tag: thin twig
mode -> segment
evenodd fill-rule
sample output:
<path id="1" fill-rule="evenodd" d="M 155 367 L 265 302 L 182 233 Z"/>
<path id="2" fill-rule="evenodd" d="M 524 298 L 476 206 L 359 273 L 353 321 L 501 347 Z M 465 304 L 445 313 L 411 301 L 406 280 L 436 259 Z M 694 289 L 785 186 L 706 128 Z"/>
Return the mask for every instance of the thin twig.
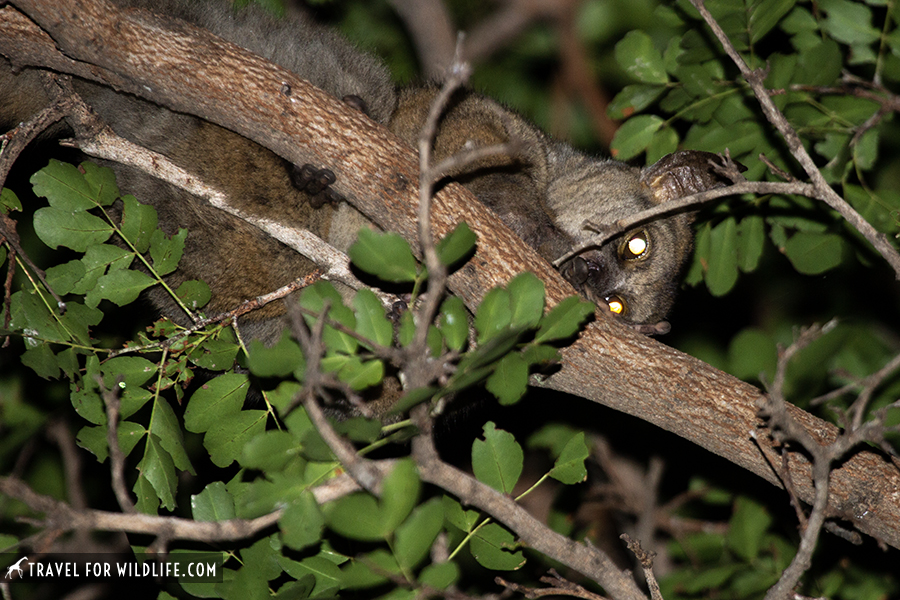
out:
<path id="1" fill-rule="evenodd" d="M 603 227 L 599 234 L 580 244 L 553 261 L 554 266 L 558 266 L 585 250 L 603 245 L 613 238 L 637 226 L 656 219 L 678 213 L 687 211 L 716 199 L 728 196 L 746 194 L 774 194 L 810 196 L 814 190 L 812 185 L 800 182 L 756 182 L 746 181 L 723 187 L 712 189 L 667 201 L 619 220 L 609 226 Z"/>
<path id="2" fill-rule="evenodd" d="M 530 600 L 547 596 L 568 596 L 590 600 L 608 600 L 608 597 L 592 592 L 577 584 L 561 577 L 555 570 L 551 568 L 549 576 L 540 577 L 541 582 L 546 583 L 551 587 L 541 588 L 534 588 L 508 581 L 500 577 L 495 577 L 495 582 L 511 591 L 520 593 Z"/>
<path id="3" fill-rule="evenodd" d="M 107 417 L 107 440 L 112 480 L 112 487 L 120 507 L 127 514 L 133 514 L 137 511 L 126 487 L 124 474 L 125 466 L 125 457 L 119 444 L 118 435 L 118 430 L 120 411 L 120 400 L 117 390 L 122 376 L 117 377 L 116 389 L 108 390 L 103 383 L 102 379 L 98 374 L 97 381 L 106 407 Z"/>
<path id="4" fill-rule="evenodd" d="M 432 148 L 437 131 L 439 121 L 452 95 L 467 81 L 471 71 L 470 67 L 460 60 L 463 37 L 461 33 L 457 42 L 456 53 L 448 77 L 437 96 L 432 103 L 418 139 L 419 161 L 419 186 L 418 231 L 420 245 L 428 272 L 428 293 L 418 312 L 419 321 L 413 343 L 410 346 L 410 355 L 416 364 L 420 360 L 416 357 L 426 357 L 426 339 L 429 327 L 435 316 L 446 286 L 447 270 L 437 255 L 431 222 L 431 206 L 435 183 L 442 173 L 433 171 L 431 167 L 432 159 Z M 410 381 L 413 388 L 428 383 L 423 381 Z"/>
<path id="5" fill-rule="evenodd" d="M 644 550 L 641 545 L 640 541 L 632 538 L 626 534 L 623 534 L 619 537 L 624 540 L 629 548 L 638 560 L 643 570 L 649 590 L 651 591 L 651 600 L 663 600 L 659 585 L 653 572 L 653 562 L 654 552 Z"/>

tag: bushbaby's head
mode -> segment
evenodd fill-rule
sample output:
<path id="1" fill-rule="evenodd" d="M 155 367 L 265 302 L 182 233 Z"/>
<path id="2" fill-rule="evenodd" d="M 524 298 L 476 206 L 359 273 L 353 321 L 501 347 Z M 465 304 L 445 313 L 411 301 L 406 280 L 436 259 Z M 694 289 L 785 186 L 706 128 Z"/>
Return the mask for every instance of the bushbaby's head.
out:
<path id="1" fill-rule="evenodd" d="M 722 185 L 722 180 L 709 161 L 718 157 L 708 153 L 686 151 L 668 155 L 653 165 L 642 170 L 617 161 L 592 159 L 571 151 L 563 160 L 565 165 L 555 165 L 560 175 L 553 180 L 548 191 L 548 208 L 553 211 L 555 224 L 572 238 L 575 247 L 596 237 L 598 233 L 624 219 L 663 202 Z M 672 306 L 682 270 L 693 246 L 692 217 L 686 214 L 677 214 L 666 218 L 649 221 L 613 238 L 602 245 L 588 248 L 561 264 L 561 273 L 587 298 L 608 304 L 611 311 L 631 324 L 654 326 L 661 323 Z"/>

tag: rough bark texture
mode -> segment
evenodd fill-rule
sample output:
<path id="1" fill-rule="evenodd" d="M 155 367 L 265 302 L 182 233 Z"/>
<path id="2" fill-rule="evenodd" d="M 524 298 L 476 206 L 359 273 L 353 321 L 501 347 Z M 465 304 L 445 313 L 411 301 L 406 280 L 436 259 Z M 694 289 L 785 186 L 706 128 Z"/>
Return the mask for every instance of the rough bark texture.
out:
<path id="1" fill-rule="evenodd" d="M 172 108 L 201 116 L 255 140 L 297 164 L 309 162 L 330 168 L 338 175 L 337 189 L 373 221 L 414 241 L 416 236 L 417 168 L 414 151 L 364 116 L 287 72 L 206 33 L 137 11 L 119 13 L 101 0 L 16 0 L 15 4 L 45 29 L 66 55 L 101 67 L 77 66 L 61 57 L 41 58 L 30 45 L 23 51 L 21 21 L 16 26 L 12 9 L 0 10 L 0 51 L 19 64 L 47 64 L 66 71 L 113 81 L 116 86 Z M 686 438 L 779 486 L 779 478 L 770 465 L 782 464 L 755 413 L 759 390 L 600 315 L 576 344 L 563 352 L 562 370 L 542 384 L 624 411 Z M 575 291 L 549 266 L 461 187 L 451 184 L 436 196 L 433 227 L 439 236 L 464 219 L 479 236 L 479 250 L 473 260 L 451 278 L 451 290 L 473 308 L 492 285 L 503 284 L 520 271 L 530 270 L 545 282 L 550 305 Z M 900 471 L 897 463 L 862 448 L 833 471 L 830 514 L 845 518 L 862 531 L 900 549 Z M 791 477 L 801 499 L 811 501 L 813 493 L 808 462 L 797 453 L 790 454 Z M 824 444 L 839 434 L 837 428 L 796 408 L 795 415 Z M 761 435 L 758 444 L 750 436 L 755 430 Z M 32 28 L 28 40 L 39 40 Z"/>

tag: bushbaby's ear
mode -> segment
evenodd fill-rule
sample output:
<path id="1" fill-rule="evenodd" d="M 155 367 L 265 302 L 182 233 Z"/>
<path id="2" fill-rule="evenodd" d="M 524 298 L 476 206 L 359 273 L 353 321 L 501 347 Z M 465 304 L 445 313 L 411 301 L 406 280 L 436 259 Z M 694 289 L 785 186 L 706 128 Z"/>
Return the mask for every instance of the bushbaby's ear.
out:
<path id="1" fill-rule="evenodd" d="M 716 154 L 700 151 L 679 151 L 666 156 L 642 171 L 640 180 L 642 185 L 648 189 L 650 198 L 655 204 L 659 204 L 696 193 L 723 186 L 729 183 L 727 179 L 715 170 L 714 165 L 724 165 L 724 159 Z M 737 163 L 739 169 L 743 172 L 747 168 Z"/>

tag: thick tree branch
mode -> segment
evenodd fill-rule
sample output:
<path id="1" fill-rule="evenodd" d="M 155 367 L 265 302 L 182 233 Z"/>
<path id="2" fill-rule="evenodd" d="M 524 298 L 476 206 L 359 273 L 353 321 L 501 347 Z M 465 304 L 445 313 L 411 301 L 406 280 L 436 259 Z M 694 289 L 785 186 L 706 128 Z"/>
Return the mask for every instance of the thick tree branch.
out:
<path id="1" fill-rule="evenodd" d="M 106 70 L 114 72 L 121 88 L 181 111 L 193 113 L 245 135 L 297 164 L 312 163 L 326 167 L 338 174 L 337 190 L 377 224 L 415 241 L 418 173 L 413 151 L 376 124 L 288 72 L 203 32 L 134 11 L 119 12 L 102 0 L 17 0 L 16 4 L 46 29 L 67 54 L 100 67 L 88 67 L 59 55 L 43 64 L 98 77 Z M 771 441 L 762 438 L 758 447 L 750 436 L 760 424 L 755 409 L 762 392 L 695 359 L 638 334 L 605 315 L 598 315 L 577 344 L 563 351 L 562 370 L 539 384 L 573 394 L 640 417 L 690 440 L 780 486 L 779 479 L 769 466 L 780 460 Z M 450 278 L 450 289 L 472 307 L 494 286 L 527 269 L 545 281 L 550 306 L 575 291 L 544 261 L 461 187 L 452 184 L 437 194 L 432 212 L 435 235 L 444 235 L 463 219 L 479 236 L 478 256 Z M 858 528 L 900 549 L 900 473 L 893 462 L 871 451 L 857 451 L 833 471 L 828 514 L 846 518 Z M 19 56 L 16 64 L 30 64 L 22 50 L 22 20 L 9 7 L 0 11 L 0 53 Z M 799 496 L 809 503 L 814 495 L 808 461 L 793 454 L 788 465 Z M 793 407 L 794 418 L 823 444 L 837 437 L 837 428 Z M 29 40 L 38 35 L 32 26 Z"/>

